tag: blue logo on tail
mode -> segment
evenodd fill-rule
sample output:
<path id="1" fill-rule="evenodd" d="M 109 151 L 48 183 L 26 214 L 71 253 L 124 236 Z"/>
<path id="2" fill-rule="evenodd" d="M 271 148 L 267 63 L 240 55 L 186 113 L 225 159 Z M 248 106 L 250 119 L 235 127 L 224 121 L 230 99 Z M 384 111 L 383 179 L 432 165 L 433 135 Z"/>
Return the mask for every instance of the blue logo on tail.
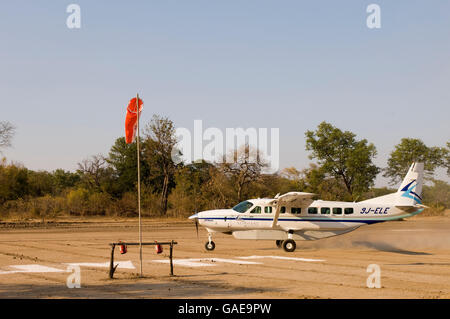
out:
<path id="1" fill-rule="evenodd" d="M 413 190 L 416 188 L 417 184 L 411 185 L 417 180 L 414 180 L 408 184 L 403 188 L 400 190 L 406 192 L 401 196 L 413 199 L 417 202 L 417 203 L 422 204 L 422 198 L 416 193 Z"/>

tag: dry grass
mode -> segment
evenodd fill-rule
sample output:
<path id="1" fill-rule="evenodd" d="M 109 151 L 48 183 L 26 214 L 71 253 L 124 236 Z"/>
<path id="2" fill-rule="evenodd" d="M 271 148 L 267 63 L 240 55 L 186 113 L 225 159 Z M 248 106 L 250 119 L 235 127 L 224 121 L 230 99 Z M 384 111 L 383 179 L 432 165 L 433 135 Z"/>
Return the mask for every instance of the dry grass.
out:
<path id="1" fill-rule="evenodd" d="M 441 207 L 429 207 L 431 208 L 426 208 L 422 213 L 418 214 L 423 217 L 450 217 L 450 209 L 446 209 Z"/>

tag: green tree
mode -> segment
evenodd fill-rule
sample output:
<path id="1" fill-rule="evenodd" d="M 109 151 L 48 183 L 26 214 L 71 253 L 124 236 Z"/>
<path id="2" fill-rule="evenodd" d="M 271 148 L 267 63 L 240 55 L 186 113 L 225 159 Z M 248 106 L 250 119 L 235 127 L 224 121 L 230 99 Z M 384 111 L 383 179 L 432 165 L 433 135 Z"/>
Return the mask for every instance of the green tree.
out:
<path id="1" fill-rule="evenodd" d="M 51 195 L 53 193 L 54 183 L 53 175 L 46 171 L 37 171 L 39 172 L 29 170 L 28 175 L 29 195 L 33 197 L 39 197 L 47 195 Z"/>
<path id="2" fill-rule="evenodd" d="M 185 165 L 179 165 L 176 170 L 174 178 L 176 187 L 172 190 L 170 200 L 177 214 L 182 214 L 196 212 L 203 210 L 209 209 L 210 198 L 206 196 L 204 185 L 209 183 L 211 178 L 210 173 L 210 169 L 214 167 L 213 165 L 205 161 L 201 161 Z"/>
<path id="3" fill-rule="evenodd" d="M 392 185 L 398 183 L 403 179 L 412 163 L 413 162 L 423 162 L 426 175 L 428 179 L 433 175 L 435 170 L 440 166 L 444 166 L 445 150 L 444 148 L 426 146 L 420 139 L 406 138 L 402 138 L 400 143 L 396 145 L 394 151 L 391 152 L 388 161 L 387 166 L 384 170 L 383 176 L 389 178 Z"/>
<path id="4" fill-rule="evenodd" d="M 305 133 L 306 137 L 306 150 L 311 151 L 310 159 L 316 159 L 320 166 L 323 173 L 327 174 L 342 182 L 350 196 L 354 200 L 369 189 L 374 183 L 376 177 L 380 170 L 371 162 L 377 153 L 374 145 L 365 139 L 357 140 L 354 133 L 347 131 L 344 132 L 328 123 L 322 122 L 318 127 L 316 131 L 308 131 Z"/>
<path id="5" fill-rule="evenodd" d="M 205 204 L 208 209 L 212 209 L 232 207 L 237 204 L 236 195 L 236 187 L 231 178 L 226 175 L 220 167 L 214 166 L 209 168 L 209 174 L 210 178 L 207 183 L 204 184 L 202 188 L 202 195 L 206 200 Z"/>
<path id="6" fill-rule="evenodd" d="M 121 197 L 123 193 L 127 192 L 136 191 L 137 179 L 137 148 L 136 143 L 127 144 L 124 137 L 119 137 L 115 142 L 113 146 L 111 147 L 108 158 L 106 158 L 107 163 L 112 167 L 114 171 L 113 174 L 115 178 L 115 186 L 111 193 L 116 197 Z M 144 153 L 141 147 L 140 165 L 141 181 L 148 182 L 148 166 L 144 158 Z M 143 142 L 142 137 L 140 140 L 142 145 Z"/>
<path id="7" fill-rule="evenodd" d="M 53 177 L 53 194 L 56 195 L 61 195 L 64 190 L 75 187 L 76 184 L 79 183 L 81 176 L 77 173 L 73 173 L 69 171 L 66 171 L 62 169 L 57 169 L 52 173 Z"/>
<path id="8" fill-rule="evenodd" d="M 324 200 L 345 200 L 347 201 L 352 200 L 352 196 L 348 192 L 346 188 L 341 179 L 337 179 L 330 175 L 326 173 L 324 169 L 313 163 L 312 162 L 308 168 L 304 169 L 300 172 L 299 188 L 301 191 L 313 193 L 318 195 L 318 197 Z"/>
<path id="9" fill-rule="evenodd" d="M 423 185 L 423 195 L 424 203 L 429 206 L 433 208 L 437 208 L 441 210 L 446 208 L 450 208 L 450 184 L 444 181 L 440 180 L 433 179 L 432 181 L 433 185 Z"/>
<path id="10" fill-rule="evenodd" d="M 14 164 L 7 164 L 4 159 L 0 164 L 0 203 L 3 203 L 8 200 L 13 200 L 21 198 L 23 199 L 29 195 L 28 170 L 24 167 L 20 165 Z"/>

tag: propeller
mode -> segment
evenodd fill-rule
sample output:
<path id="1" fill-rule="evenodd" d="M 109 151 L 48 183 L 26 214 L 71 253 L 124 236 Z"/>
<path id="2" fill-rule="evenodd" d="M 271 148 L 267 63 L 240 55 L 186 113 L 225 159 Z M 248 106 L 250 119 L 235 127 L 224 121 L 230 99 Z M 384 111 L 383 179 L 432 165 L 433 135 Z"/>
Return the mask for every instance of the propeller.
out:
<path id="1" fill-rule="evenodd" d="M 196 231 L 197 239 L 199 238 L 198 221 L 198 213 L 195 213 L 195 214 L 189 217 L 189 219 L 193 219 L 195 223 Z"/>
<path id="2" fill-rule="evenodd" d="M 199 239 L 199 235 L 198 224 L 198 218 L 195 218 L 195 223 L 196 231 L 197 239 Z"/>

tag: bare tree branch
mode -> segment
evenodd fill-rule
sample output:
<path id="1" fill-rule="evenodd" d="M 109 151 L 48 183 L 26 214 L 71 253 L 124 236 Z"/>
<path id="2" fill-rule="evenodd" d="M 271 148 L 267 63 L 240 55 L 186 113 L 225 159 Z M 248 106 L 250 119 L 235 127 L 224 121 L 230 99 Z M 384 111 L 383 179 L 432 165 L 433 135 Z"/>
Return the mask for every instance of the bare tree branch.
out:
<path id="1" fill-rule="evenodd" d="M 0 148 L 6 148 L 11 146 L 11 141 L 15 133 L 15 127 L 10 123 L 6 121 L 1 121 L 0 124 Z"/>

